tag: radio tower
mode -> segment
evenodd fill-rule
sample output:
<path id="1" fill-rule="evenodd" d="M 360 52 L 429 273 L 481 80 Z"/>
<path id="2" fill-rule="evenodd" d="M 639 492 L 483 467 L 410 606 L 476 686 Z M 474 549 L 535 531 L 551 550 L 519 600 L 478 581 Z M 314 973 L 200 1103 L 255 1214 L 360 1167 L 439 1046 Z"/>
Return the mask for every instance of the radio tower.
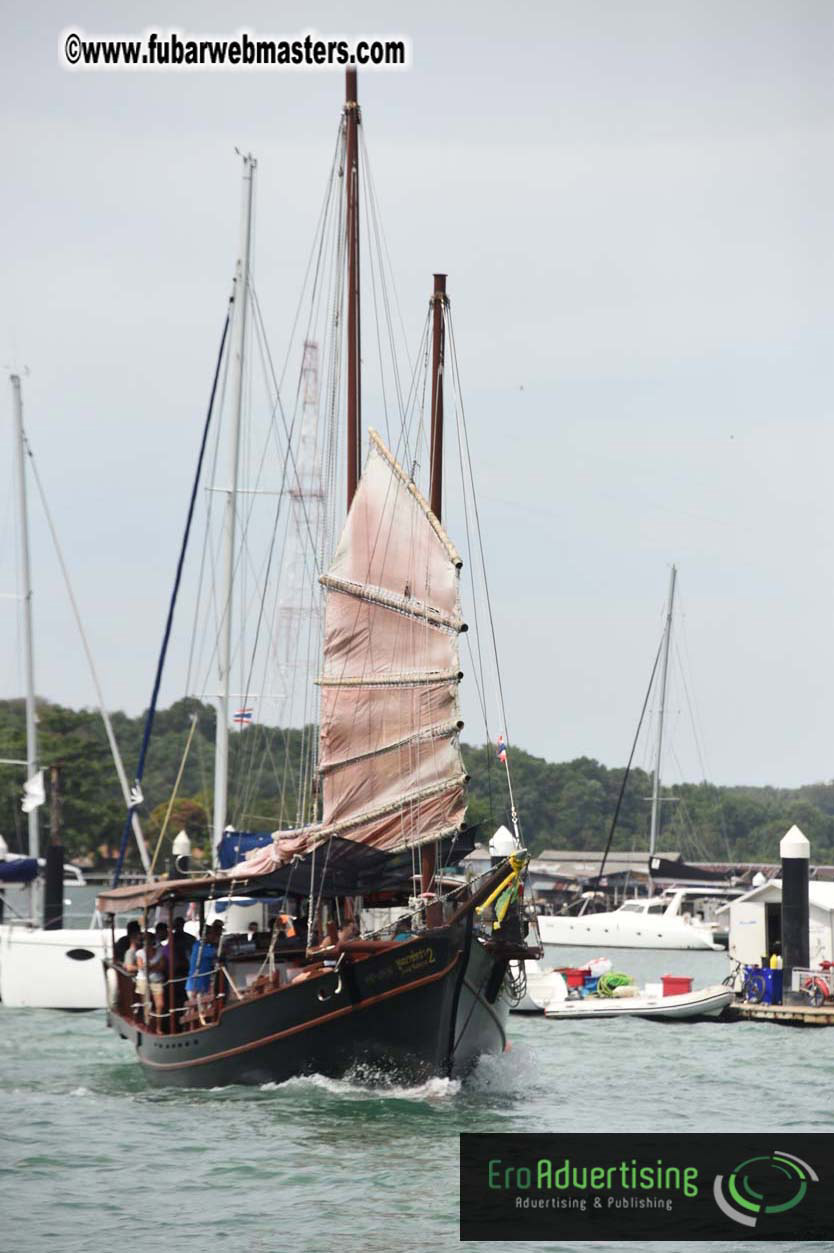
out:
<path id="1" fill-rule="evenodd" d="M 305 340 L 301 372 L 302 415 L 294 462 L 290 469 L 290 509 L 283 583 L 277 626 L 278 663 L 281 675 L 281 721 L 284 726 L 305 727 L 317 720 L 317 691 L 312 680 L 320 664 L 321 638 L 321 615 L 318 579 L 324 548 L 324 496 L 322 470 L 322 450 L 319 427 L 318 343 Z M 312 762 L 302 766 L 299 794 L 301 807 L 312 777 Z M 301 756 L 308 757 L 313 746 Z"/>

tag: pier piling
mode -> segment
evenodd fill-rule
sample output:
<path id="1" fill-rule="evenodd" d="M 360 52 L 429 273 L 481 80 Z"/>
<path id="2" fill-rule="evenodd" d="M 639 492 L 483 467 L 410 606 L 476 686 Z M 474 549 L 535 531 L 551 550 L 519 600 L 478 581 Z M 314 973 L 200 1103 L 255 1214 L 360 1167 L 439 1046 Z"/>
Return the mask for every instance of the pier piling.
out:
<path id="1" fill-rule="evenodd" d="M 780 841 L 780 854 L 782 866 L 782 890 L 781 923 L 783 970 L 783 1005 L 808 1004 L 802 992 L 792 992 L 792 973 L 795 968 L 807 968 L 809 964 L 809 869 L 810 847 L 808 840 L 795 824 Z"/>

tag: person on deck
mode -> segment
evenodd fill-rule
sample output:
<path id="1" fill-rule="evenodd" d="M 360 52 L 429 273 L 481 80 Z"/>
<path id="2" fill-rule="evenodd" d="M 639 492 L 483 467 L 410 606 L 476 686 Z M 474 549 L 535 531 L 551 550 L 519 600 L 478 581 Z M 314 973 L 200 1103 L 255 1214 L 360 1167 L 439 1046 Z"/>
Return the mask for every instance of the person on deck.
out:
<path id="1" fill-rule="evenodd" d="M 186 984 L 186 990 L 189 1002 L 196 1002 L 201 1010 L 211 997 L 212 991 L 214 968 L 222 935 L 223 923 L 215 920 L 206 930 L 202 939 L 193 946 L 190 959 L 189 972 Z"/>
<path id="2" fill-rule="evenodd" d="M 129 950 L 125 963 L 126 969 L 136 973 L 134 979 L 137 998 L 143 1003 L 143 1016 L 146 1023 L 150 1026 L 151 1014 L 151 1005 L 149 993 L 148 968 L 155 952 L 153 936 L 150 931 L 140 934 L 135 948 Z"/>
<path id="3" fill-rule="evenodd" d="M 412 925 L 412 919 L 410 915 L 404 915 L 395 923 L 394 930 L 394 940 L 401 941 L 411 939 L 413 934 Z"/>
<path id="4" fill-rule="evenodd" d="M 308 951 L 311 953 L 322 953 L 328 950 L 335 948 L 339 937 L 338 926 L 335 919 L 331 919 L 326 925 L 325 930 L 325 935 L 318 944 L 309 946 Z"/>
<path id="5" fill-rule="evenodd" d="M 180 943 L 185 950 L 189 958 L 192 950 L 196 942 L 196 937 L 189 932 L 185 930 L 185 919 L 181 915 L 174 918 L 173 929 L 173 933 L 175 944 Z"/>
<path id="6" fill-rule="evenodd" d="M 141 927 L 139 921 L 134 919 L 128 922 L 125 935 L 116 941 L 114 948 L 114 962 L 124 966 L 128 950 L 137 946 L 141 936 Z"/>
<path id="7" fill-rule="evenodd" d="M 137 949 L 136 958 L 137 971 L 136 978 L 136 989 L 145 1001 L 146 1013 L 146 1022 L 151 1026 L 154 1017 L 160 1025 L 164 1009 L 164 992 L 166 979 L 165 966 L 167 962 L 167 949 L 162 947 L 160 929 L 164 927 L 164 935 L 167 935 L 167 927 L 163 924 L 158 924 L 156 937 L 150 932 L 145 933 L 143 946 Z M 148 1004 L 148 991 L 152 1000 Z"/>
<path id="8" fill-rule="evenodd" d="M 174 987 L 174 1004 L 176 1009 L 182 1009 L 186 1002 L 186 983 L 190 970 L 190 957 L 196 943 L 196 938 L 184 929 L 184 918 L 175 918 L 170 943 L 172 951 Z"/>

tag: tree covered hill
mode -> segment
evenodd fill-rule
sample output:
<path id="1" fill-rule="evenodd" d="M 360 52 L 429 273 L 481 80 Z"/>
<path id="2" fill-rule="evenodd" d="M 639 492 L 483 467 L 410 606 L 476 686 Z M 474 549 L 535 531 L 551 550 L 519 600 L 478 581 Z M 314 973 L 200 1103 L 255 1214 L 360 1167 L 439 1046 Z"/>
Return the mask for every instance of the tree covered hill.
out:
<path id="1" fill-rule="evenodd" d="M 779 839 L 793 822 L 810 838 L 814 862 L 834 862 L 834 781 L 790 789 L 740 786 L 720 787 L 707 783 L 674 785 L 663 792 L 674 799 L 664 804 L 660 849 L 679 849 L 689 860 L 777 860 Z M 126 812 L 98 714 L 38 701 L 41 764 L 62 763 L 63 835 L 69 856 L 99 860 L 117 847 Z M 525 842 L 534 854 L 546 848 L 598 849 L 604 847 L 624 772 L 585 757 L 554 764 L 515 747 L 510 753 L 515 795 Z M 171 836 L 185 825 L 196 844 L 207 848 L 211 808 L 215 713 L 212 707 L 195 700 L 183 700 L 157 713 L 145 774 L 142 819 L 150 841 L 159 833 L 194 714 L 197 726 L 168 832 Z M 305 740 L 313 730 L 286 730 L 255 725 L 232 734 L 230 748 L 230 819 L 240 828 L 270 830 L 296 821 L 296 794 Z M 509 820 L 505 775 L 492 746 L 464 746 L 464 757 L 471 776 L 469 820 L 491 824 Z M 646 847 L 651 776 L 635 769 L 629 780 L 613 846 L 638 850 Z M 3 765 L 0 769 L 0 829 L 12 849 L 25 850 L 26 820 L 20 809 L 23 770 Z M 25 757 L 24 706 L 19 701 L 0 701 L 0 759 Z M 144 720 L 115 713 L 112 722 L 130 777 L 138 758 Z M 41 809 L 43 840 L 48 830 L 48 808 Z"/>

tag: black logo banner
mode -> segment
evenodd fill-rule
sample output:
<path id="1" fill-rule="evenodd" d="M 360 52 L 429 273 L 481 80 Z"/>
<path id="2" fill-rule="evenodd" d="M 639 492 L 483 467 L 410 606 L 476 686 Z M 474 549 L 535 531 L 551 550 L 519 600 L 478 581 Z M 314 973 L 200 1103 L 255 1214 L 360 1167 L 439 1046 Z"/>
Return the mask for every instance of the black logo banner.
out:
<path id="1" fill-rule="evenodd" d="M 834 1133 L 798 1134 L 777 1132 L 740 1134 L 648 1133 L 461 1134 L 460 1141 L 460 1238 L 464 1240 L 737 1240 L 834 1240 Z"/>

